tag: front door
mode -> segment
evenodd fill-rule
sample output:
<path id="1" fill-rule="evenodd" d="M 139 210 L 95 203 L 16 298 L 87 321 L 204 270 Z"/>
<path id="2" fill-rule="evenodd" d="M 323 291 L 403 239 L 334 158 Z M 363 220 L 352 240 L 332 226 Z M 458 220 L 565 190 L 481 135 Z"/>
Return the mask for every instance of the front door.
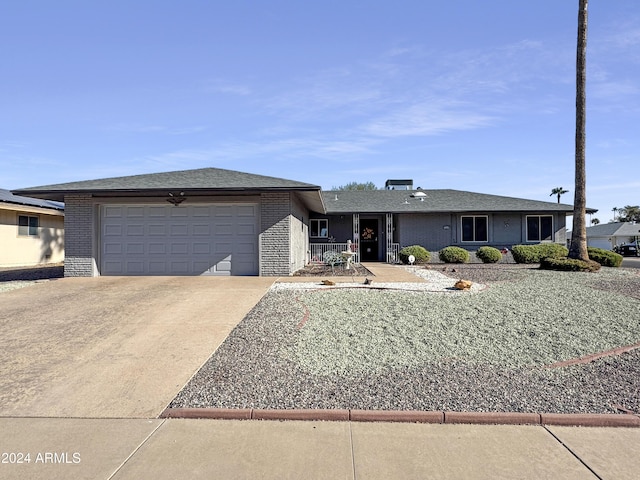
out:
<path id="1" fill-rule="evenodd" d="M 361 261 L 378 261 L 379 242 L 378 219 L 360 219 L 360 247 Z"/>

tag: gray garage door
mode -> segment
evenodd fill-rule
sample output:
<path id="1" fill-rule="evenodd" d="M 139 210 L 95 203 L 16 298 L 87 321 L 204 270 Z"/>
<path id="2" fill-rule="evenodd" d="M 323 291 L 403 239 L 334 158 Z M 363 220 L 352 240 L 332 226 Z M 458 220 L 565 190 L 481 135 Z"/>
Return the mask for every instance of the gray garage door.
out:
<path id="1" fill-rule="evenodd" d="M 258 275 L 258 206 L 254 204 L 204 204 L 179 206 L 165 205 L 104 205 L 101 212 L 101 275 Z"/>

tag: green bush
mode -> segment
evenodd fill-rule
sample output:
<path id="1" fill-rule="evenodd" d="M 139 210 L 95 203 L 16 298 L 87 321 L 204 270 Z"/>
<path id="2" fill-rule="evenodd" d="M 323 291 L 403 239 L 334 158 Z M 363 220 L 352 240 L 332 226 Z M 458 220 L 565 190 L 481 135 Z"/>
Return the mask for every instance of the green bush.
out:
<path id="1" fill-rule="evenodd" d="M 467 263 L 470 258 L 469 252 L 461 247 L 450 246 L 440 250 L 439 255 L 440 260 L 446 263 Z"/>
<path id="2" fill-rule="evenodd" d="M 409 264 L 409 256 L 412 255 L 415 257 L 415 264 L 425 263 L 430 260 L 430 252 L 423 247 L 418 245 L 403 247 L 399 252 L 399 257 L 401 262 L 405 264 Z"/>
<path id="3" fill-rule="evenodd" d="M 333 267 L 340 264 L 344 263 L 344 259 L 341 253 L 334 251 L 326 251 L 323 255 L 323 261 L 325 265 L 329 265 Z"/>
<path id="4" fill-rule="evenodd" d="M 590 259 L 599 263 L 600 265 L 608 267 L 620 267 L 623 259 L 622 255 L 616 253 L 612 251 L 607 250 L 593 247 L 588 247 L 588 254 Z"/>
<path id="5" fill-rule="evenodd" d="M 512 252 L 514 259 L 517 263 L 523 263 L 527 264 L 534 263 L 539 263 L 544 258 L 560 258 L 567 257 L 568 253 L 568 249 L 562 245 L 554 243 L 543 243 L 545 244 L 529 245 L 516 245 L 512 247 Z"/>
<path id="6" fill-rule="evenodd" d="M 484 263 L 495 263 L 499 261 L 502 257 L 501 251 L 493 247 L 485 246 L 480 247 L 476 253 L 476 256 Z"/>
<path id="7" fill-rule="evenodd" d="M 582 272 L 594 272 L 599 270 L 602 266 L 597 262 L 592 260 L 586 261 L 575 259 L 546 257 L 541 260 L 540 265 L 540 269 L 561 271 Z"/>

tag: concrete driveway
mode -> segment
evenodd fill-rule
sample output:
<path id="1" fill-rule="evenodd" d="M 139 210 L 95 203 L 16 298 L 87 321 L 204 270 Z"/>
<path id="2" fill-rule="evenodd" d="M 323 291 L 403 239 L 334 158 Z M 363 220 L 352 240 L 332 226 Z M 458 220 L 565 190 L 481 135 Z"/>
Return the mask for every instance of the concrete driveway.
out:
<path id="1" fill-rule="evenodd" d="M 104 277 L 100 278 L 69 278 L 46 282 L 0 294 L 0 416 L 112 418 L 148 418 L 157 416 L 239 322 L 267 291 L 276 279 L 259 277 Z"/>
<path id="2" fill-rule="evenodd" d="M 640 257 L 623 257 L 623 261 L 621 266 L 625 268 L 640 268 Z"/>

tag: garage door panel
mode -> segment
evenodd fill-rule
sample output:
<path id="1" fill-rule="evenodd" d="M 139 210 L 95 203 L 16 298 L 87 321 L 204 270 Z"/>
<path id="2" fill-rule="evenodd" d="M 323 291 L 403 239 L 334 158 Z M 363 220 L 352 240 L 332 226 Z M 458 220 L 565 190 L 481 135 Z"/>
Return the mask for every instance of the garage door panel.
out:
<path id="1" fill-rule="evenodd" d="M 119 255 L 123 253 L 123 244 L 121 243 L 113 243 L 109 242 L 104 244 L 104 252 L 107 254 Z"/>
<path id="2" fill-rule="evenodd" d="M 129 224 L 131 225 L 127 225 L 125 232 L 126 237 L 127 236 L 144 236 L 144 225 L 140 224 Z"/>
<path id="3" fill-rule="evenodd" d="M 150 224 L 147 229 L 148 233 L 148 235 L 153 236 L 165 236 L 166 234 L 166 225 L 162 224 Z"/>
<path id="4" fill-rule="evenodd" d="M 188 225 L 186 224 L 172 224 L 170 227 L 170 235 L 173 236 L 187 236 L 189 233 Z"/>
<path id="5" fill-rule="evenodd" d="M 123 225 L 106 225 L 105 228 L 104 232 L 104 236 L 108 237 L 111 236 L 115 236 L 119 237 L 122 236 L 123 229 Z"/>
<path id="6" fill-rule="evenodd" d="M 194 243 L 193 246 L 193 253 L 199 255 L 208 255 L 212 253 L 211 250 L 211 245 L 208 243 Z"/>
<path id="7" fill-rule="evenodd" d="M 151 255 L 165 255 L 167 252 L 167 245 L 163 243 L 149 243 L 148 246 L 148 253 Z"/>
<path id="8" fill-rule="evenodd" d="M 145 273 L 144 265 L 144 261 L 128 261 L 125 263 L 126 273 L 126 274 L 141 275 Z"/>
<path id="9" fill-rule="evenodd" d="M 193 217 L 204 217 L 209 218 L 211 215 L 211 210 L 209 206 L 194 206 L 193 209 Z"/>
<path id="10" fill-rule="evenodd" d="M 164 206 L 149 206 L 148 209 L 148 216 L 151 218 L 166 218 L 167 216 L 167 208 Z"/>
<path id="11" fill-rule="evenodd" d="M 135 206 L 137 207 L 127 207 L 126 210 L 126 216 L 129 218 L 136 218 L 140 219 L 145 217 L 145 207 L 139 206 Z"/>
<path id="12" fill-rule="evenodd" d="M 236 252 L 240 254 L 250 255 L 256 253 L 256 249 L 254 244 L 245 242 L 246 243 L 238 243 L 237 246 Z"/>
<path id="13" fill-rule="evenodd" d="M 256 205 L 236 204 L 212 205 L 183 205 L 178 207 L 159 205 L 133 206 L 109 205 L 102 208 L 102 225 L 101 274 L 109 275 L 258 275 L 258 209 Z"/>
<path id="14" fill-rule="evenodd" d="M 127 243 L 126 246 L 126 253 L 128 254 L 141 255 L 145 253 L 144 243 Z"/>
<path id="15" fill-rule="evenodd" d="M 256 226 L 253 224 L 248 224 L 244 223 L 242 224 L 238 224 L 237 229 L 237 233 L 240 235 L 245 235 L 252 236 L 256 234 Z"/>
<path id="16" fill-rule="evenodd" d="M 188 243 L 184 242 L 174 242 L 171 244 L 170 253 L 172 255 L 185 255 L 189 253 L 189 248 Z"/>
<path id="17" fill-rule="evenodd" d="M 211 230 L 210 225 L 206 224 L 195 224 L 194 226 L 193 224 L 192 232 L 194 236 L 210 236 L 211 234 Z"/>

